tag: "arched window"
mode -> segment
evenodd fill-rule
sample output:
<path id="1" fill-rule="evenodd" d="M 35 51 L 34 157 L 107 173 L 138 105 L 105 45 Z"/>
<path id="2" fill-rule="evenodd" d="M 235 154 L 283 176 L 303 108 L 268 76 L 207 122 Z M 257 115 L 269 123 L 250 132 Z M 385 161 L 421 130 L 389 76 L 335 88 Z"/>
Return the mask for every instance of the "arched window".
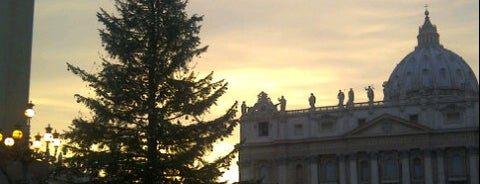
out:
<path id="1" fill-rule="evenodd" d="M 260 171 L 260 175 L 259 173 L 261 184 L 266 184 L 268 179 L 268 168 L 265 166 L 261 166 Z"/>
<path id="2" fill-rule="evenodd" d="M 335 155 L 324 155 L 320 157 L 318 171 L 318 178 L 320 183 L 328 183 L 337 182 L 338 180 L 338 165 L 337 156 Z"/>
<path id="3" fill-rule="evenodd" d="M 364 161 L 361 161 L 359 165 L 360 181 L 363 182 L 369 182 L 370 180 L 370 169 L 369 164 L 367 160 L 362 160 Z"/>
<path id="4" fill-rule="evenodd" d="M 303 177 L 304 179 L 304 169 L 302 165 L 300 164 L 299 163 L 296 167 L 295 172 L 295 183 L 298 184 L 303 184 L 304 182 Z"/>
<path id="5" fill-rule="evenodd" d="M 424 175 L 424 168 L 422 162 L 420 158 L 414 158 L 413 161 L 413 178 L 418 180 L 419 179 L 423 179 Z"/>
<path id="6" fill-rule="evenodd" d="M 440 72 L 442 79 L 446 79 L 447 75 L 446 74 L 446 69 L 444 68 L 442 68 L 441 67 Z"/>
<path id="7" fill-rule="evenodd" d="M 463 75 L 462 70 L 458 69 L 456 71 L 457 78 L 461 80 L 463 80 Z"/>
<path id="8" fill-rule="evenodd" d="M 385 177 L 388 179 L 392 179 L 396 177 L 396 164 L 394 159 L 392 158 L 390 158 L 386 160 L 385 167 Z"/>
<path id="9" fill-rule="evenodd" d="M 465 162 L 464 158 L 460 155 L 458 154 L 456 154 L 452 156 L 451 161 L 451 175 L 455 177 L 460 176 L 464 176 L 465 174 Z"/>
<path id="10" fill-rule="evenodd" d="M 467 173 L 468 173 L 467 165 L 466 160 L 466 152 L 465 148 L 449 148 L 451 149 L 447 149 L 446 153 L 447 157 L 447 163 L 446 161 L 448 174 L 447 177 L 448 181 L 455 181 L 455 183 L 468 183 Z"/>
<path id="11" fill-rule="evenodd" d="M 334 161 L 330 160 L 330 162 L 329 160 L 325 166 L 325 171 L 326 181 L 330 182 L 338 180 L 337 179 L 337 170 L 336 165 Z"/>
<path id="12" fill-rule="evenodd" d="M 386 182 L 399 181 L 399 169 L 398 158 L 397 154 L 392 152 L 393 153 L 388 153 L 382 156 L 382 167 L 380 171 L 381 173 L 381 177 L 382 181 Z"/>

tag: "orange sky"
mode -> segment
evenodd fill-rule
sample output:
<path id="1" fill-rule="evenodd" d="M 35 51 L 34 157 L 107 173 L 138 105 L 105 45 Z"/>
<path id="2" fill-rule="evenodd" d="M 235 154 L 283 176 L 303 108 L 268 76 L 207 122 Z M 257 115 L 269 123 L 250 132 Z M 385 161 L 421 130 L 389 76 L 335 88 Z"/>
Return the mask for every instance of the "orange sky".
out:
<path id="1" fill-rule="evenodd" d="M 195 70 L 202 75 L 214 70 L 216 79 L 226 79 L 229 83 L 229 90 L 211 111 L 212 116 L 223 112 L 235 101 L 245 101 L 249 107 L 254 105 L 258 92 L 265 91 L 276 104 L 278 96 L 285 96 L 288 110 L 308 107 L 307 97 L 313 92 L 317 98 L 317 106 L 335 105 L 337 91 L 352 88 L 356 94 L 356 102 L 366 101 L 365 87 L 372 84 L 375 89 L 375 100 L 383 100 L 381 83 L 389 78 L 390 73 L 401 60 L 414 49 L 419 26 L 424 22 L 424 4 L 429 2 L 430 20 L 437 25 L 441 44 L 461 56 L 470 65 L 478 79 L 479 57 L 479 2 L 468 0 L 449 1 L 443 0 L 428 2 L 416 0 L 406 2 L 369 0 L 361 1 L 349 0 L 327 1 L 293 0 L 191 0 L 187 8 L 189 13 L 205 15 L 200 36 L 204 45 L 209 45 L 208 51 L 194 60 Z M 101 7 L 112 11 L 113 0 L 97 0 L 93 1 L 77 0 L 60 1 L 55 0 L 36 1 L 35 9 L 30 98 L 35 103 L 36 116 L 32 120 L 32 135 L 42 131 L 49 123 L 61 132 L 67 128 L 73 118 L 82 113 L 88 116 L 88 112 L 72 98 L 75 93 L 88 94 L 86 84 L 66 70 L 66 62 L 77 65 L 88 71 L 95 71 L 100 63 L 99 57 L 104 54 L 97 31 L 102 25 L 98 23 L 94 13 Z M 235 136 L 218 145 L 211 157 L 230 149 L 238 140 L 238 129 Z M 226 176 L 231 181 L 238 180 L 238 174 L 235 166 Z"/>

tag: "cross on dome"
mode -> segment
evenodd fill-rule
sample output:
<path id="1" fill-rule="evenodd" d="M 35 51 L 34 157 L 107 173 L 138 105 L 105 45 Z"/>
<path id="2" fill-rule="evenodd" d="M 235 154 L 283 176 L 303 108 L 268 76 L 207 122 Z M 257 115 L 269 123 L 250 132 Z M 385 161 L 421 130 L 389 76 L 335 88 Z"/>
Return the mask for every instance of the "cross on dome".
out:
<path id="1" fill-rule="evenodd" d="M 425 10 L 424 14 L 426 15 L 427 18 L 429 14 L 428 8 L 428 4 L 426 4 L 425 5 L 424 4 Z"/>

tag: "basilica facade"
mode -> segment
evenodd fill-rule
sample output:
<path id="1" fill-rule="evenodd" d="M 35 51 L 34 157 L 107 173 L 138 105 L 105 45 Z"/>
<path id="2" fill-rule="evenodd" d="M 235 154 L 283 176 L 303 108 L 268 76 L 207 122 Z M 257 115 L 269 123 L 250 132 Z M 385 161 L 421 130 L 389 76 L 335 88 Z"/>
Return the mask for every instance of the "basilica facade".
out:
<path id="1" fill-rule="evenodd" d="M 384 99 L 380 101 L 374 101 L 372 96 L 367 103 L 355 103 L 352 95 L 347 95 L 347 103 L 343 102 L 344 95 L 339 93 L 340 103 L 334 106 L 316 107 L 313 100 L 309 109 L 290 110 L 286 111 L 283 103 L 278 110 L 266 93 L 262 92 L 258 95 L 258 101 L 249 109 L 243 103 L 240 126 L 239 169 L 241 182 L 254 181 L 266 184 L 366 184 L 394 183 L 411 184 L 420 183 L 431 184 L 468 183 L 479 184 L 478 170 L 479 164 L 479 93 L 478 82 L 472 70 L 462 58 L 440 44 L 436 26 L 430 22 L 429 12 L 425 10 L 425 20 L 417 35 L 418 45 L 396 67 L 383 85 Z"/>

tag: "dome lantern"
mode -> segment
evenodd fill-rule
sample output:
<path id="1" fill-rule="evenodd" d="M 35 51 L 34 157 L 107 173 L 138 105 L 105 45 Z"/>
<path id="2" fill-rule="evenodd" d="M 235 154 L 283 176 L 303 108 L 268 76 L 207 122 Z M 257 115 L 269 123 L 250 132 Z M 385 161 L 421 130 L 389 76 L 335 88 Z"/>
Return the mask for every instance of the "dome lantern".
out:
<path id="1" fill-rule="evenodd" d="M 419 29 L 419 33 L 417 37 L 418 44 L 417 47 L 442 47 L 442 46 L 439 41 L 439 34 L 437 33 L 437 29 L 435 25 L 432 24 L 429 17 L 429 13 L 428 9 L 426 9 L 424 15 L 425 13 L 425 19 L 424 23 Z"/>

